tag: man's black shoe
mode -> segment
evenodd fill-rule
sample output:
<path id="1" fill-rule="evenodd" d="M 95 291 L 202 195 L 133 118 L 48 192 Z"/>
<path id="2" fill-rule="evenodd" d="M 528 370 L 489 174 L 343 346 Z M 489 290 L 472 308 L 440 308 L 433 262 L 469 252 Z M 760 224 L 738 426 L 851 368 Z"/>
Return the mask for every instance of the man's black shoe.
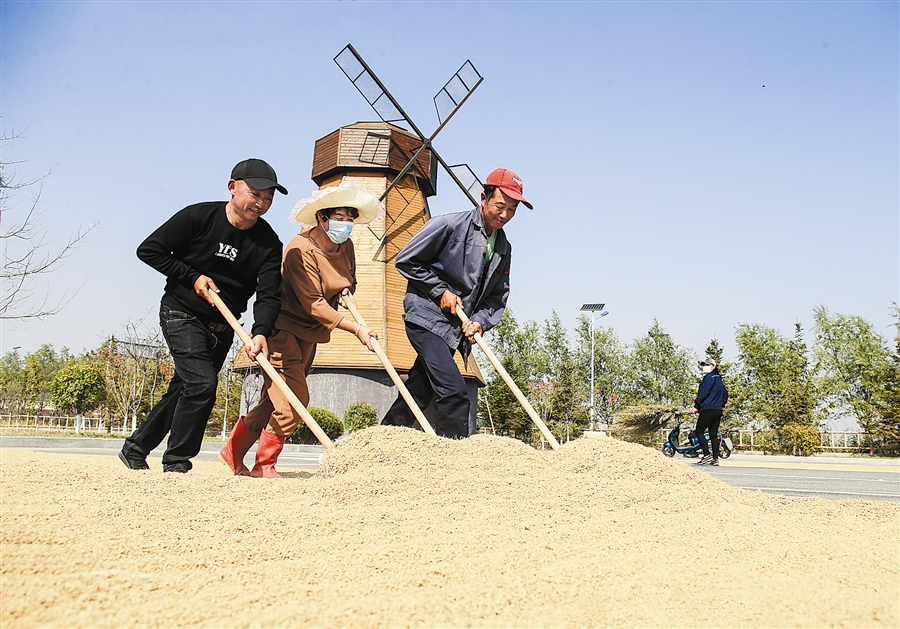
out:
<path id="1" fill-rule="evenodd" d="M 177 463 L 165 464 L 163 467 L 163 472 L 166 473 L 170 472 L 181 473 L 186 473 L 190 470 L 192 466 L 189 462 L 175 462 Z"/>
<path id="2" fill-rule="evenodd" d="M 150 470 L 145 458 L 130 458 L 125 455 L 124 451 L 120 451 L 118 455 L 119 459 L 130 469 L 135 470 Z"/>

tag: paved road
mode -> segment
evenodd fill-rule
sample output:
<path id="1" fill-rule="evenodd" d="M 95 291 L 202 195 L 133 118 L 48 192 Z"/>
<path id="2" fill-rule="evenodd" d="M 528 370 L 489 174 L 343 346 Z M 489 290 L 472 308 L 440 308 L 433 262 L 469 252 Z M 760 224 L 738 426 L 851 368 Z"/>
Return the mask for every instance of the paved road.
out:
<path id="1" fill-rule="evenodd" d="M 900 502 L 900 460 L 827 457 L 792 457 L 733 454 L 729 459 L 720 461 L 720 467 L 700 466 L 701 470 L 733 486 L 788 496 L 816 496 L 832 500 L 861 499 Z M 115 456 L 124 442 L 120 439 L 62 438 L 48 437 L 14 437 L 0 436 L 0 448 L 24 448 L 47 452 Z M 279 468 L 290 470 L 318 470 L 319 458 L 324 450 L 321 446 L 293 445 L 288 443 L 279 459 Z M 197 459 L 204 461 L 215 461 L 222 444 L 218 442 L 205 443 Z M 160 469 L 163 447 L 152 452 L 149 462 L 153 468 Z M 676 455 L 675 460 L 691 466 L 697 461 Z M 246 460 L 251 462 L 253 450 Z"/>
<path id="2" fill-rule="evenodd" d="M 0 436 L 0 448 L 21 448 L 44 452 L 116 456 L 125 441 L 121 439 L 34 437 L 18 437 Z M 323 446 L 286 444 L 282 453 L 279 457 L 279 468 L 298 470 L 317 470 L 319 466 L 319 459 L 324 450 Z M 205 442 L 195 460 L 206 461 L 217 461 L 219 450 L 223 447 L 223 442 Z M 148 460 L 152 468 L 162 469 L 161 459 L 165 448 L 164 444 L 152 452 Z M 255 454 L 255 445 L 245 460 L 252 461 Z"/>
<path id="3" fill-rule="evenodd" d="M 746 489 L 788 496 L 816 496 L 833 500 L 860 499 L 900 502 L 900 461 L 893 459 L 874 459 L 827 457 L 799 457 L 748 455 L 735 453 L 728 460 L 720 460 L 720 467 L 698 466 L 701 470 L 731 485 Z M 688 465 L 694 465 L 698 459 L 689 459 L 676 455 L 676 459 Z"/>

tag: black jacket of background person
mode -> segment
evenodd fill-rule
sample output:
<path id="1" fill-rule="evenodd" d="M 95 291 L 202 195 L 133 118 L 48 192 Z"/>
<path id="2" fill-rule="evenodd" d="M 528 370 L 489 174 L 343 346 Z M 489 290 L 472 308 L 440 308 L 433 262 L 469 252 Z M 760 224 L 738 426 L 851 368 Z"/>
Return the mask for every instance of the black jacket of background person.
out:
<path id="1" fill-rule="evenodd" d="M 194 204 L 179 211 L 148 237 L 137 249 L 137 257 L 167 277 L 166 287 L 161 303 L 171 308 L 195 315 L 205 325 L 211 322 L 226 322 L 220 313 L 194 291 L 193 284 L 201 274 L 211 277 L 220 291 L 219 295 L 237 318 L 246 310 L 248 301 L 255 291 L 253 335 L 271 336 L 280 306 L 282 243 L 270 225 L 260 217 L 250 230 L 241 230 L 231 225 L 226 216 L 226 201 Z"/>
<path id="2" fill-rule="evenodd" d="M 728 400 L 728 393 L 717 370 L 713 369 L 710 373 L 705 374 L 698 388 L 698 394 L 694 403 L 694 407 L 699 411 L 716 410 L 722 410 Z"/>

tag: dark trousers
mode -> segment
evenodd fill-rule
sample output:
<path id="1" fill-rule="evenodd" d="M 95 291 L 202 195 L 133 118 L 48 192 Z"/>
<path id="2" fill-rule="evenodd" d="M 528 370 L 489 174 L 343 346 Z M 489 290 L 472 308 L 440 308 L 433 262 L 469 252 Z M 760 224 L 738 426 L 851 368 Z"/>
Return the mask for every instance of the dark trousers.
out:
<path id="1" fill-rule="evenodd" d="M 711 454 L 707 445 L 707 441 L 703 436 L 705 431 L 709 429 L 710 441 L 712 445 L 713 458 L 717 460 L 720 452 L 719 431 L 720 422 L 722 417 L 722 409 L 716 410 L 706 410 L 700 411 L 695 431 L 702 449 L 704 456 Z"/>
<path id="2" fill-rule="evenodd" d="M 442 338 L 417 325 L 406 324 L 407 336 L 418 356 L 409 372 L 406 385 L 412 397 L 420 409 L 426 409 L 434 396 L 437 417 L 433 427 L 438 435 L 451 438 L 464 438 L 468 436 L 470 406 L 466 384 L 453 358 L 456 349 L 450 349 Z M 412 427 L 417 421 L 402 396 L 399 395 L 382 420 L 381 424 Z"/>
<path id="3" fill-rule="evenodd" d="M 175 370 L 167 392 L 153 408 L 146 419 L 126 441 L 123 452 L 145 457 L 169 434 L 168 444 L 162 460 L 164 465 L 179 462 L 187 462 L 199 452 L 210 413 L 215 403 L 219 372 L 229 351 L 233 337 L 232 330 L 215 333 L 208 329 L 194 316 L 162 305 L 160 311 L 160 325 L 174 362 Z"/>

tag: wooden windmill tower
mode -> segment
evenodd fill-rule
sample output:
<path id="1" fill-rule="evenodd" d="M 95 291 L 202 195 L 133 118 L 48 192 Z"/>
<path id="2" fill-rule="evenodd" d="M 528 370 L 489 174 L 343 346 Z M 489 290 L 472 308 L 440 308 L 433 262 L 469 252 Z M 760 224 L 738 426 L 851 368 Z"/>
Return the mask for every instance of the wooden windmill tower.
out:
<path id="1" fill-rule="evenodd" d="M 476 206 L 481 184 L 466 164 L 448 166 L 432 146 L 432 141 L 483 79 L 470 62 L 466 61 L 434 98 L 440 126 L 427 138 L 412 121 L 349 43 L 334 60 L 378 114 L 380 121 L 355 123 L 341 128 L 318 140 L 315 145 L 311 179 L 321 188 L 351 181 L 366 188 L 386 204 L 386 216 L 364 228 L 355 228 L 352 235 L 356 253 L 358 286 L 356 298 L 361 314 L 378 334 L 387 355 L 401 375 L 410 369 L 417 355 L 407 341 L 402 314 L 407 283 L 394 266 L 394 258 L 431 216 L 426 198 L 436 195 L 438 164 L 442 166 Z M 328 408 L 340 414 L 354 401 L 366 401 L 377 407 L 381 417 L 396 397 L 396 391 L 377 357 L 369 352 L 352 336 L 338 331 L 333 333 L 331 343 L 319 346 L 310 380 L 311 404 Z M 467 369 L 457 355 L 457 363 L 467 382 L 471 400 L 477 399 L 477 388 L 485 383 L 473 358 L 469 359 Z M 474 431 L 474 415 L 477 404 L 473 403 L 469 427 Z"/>

